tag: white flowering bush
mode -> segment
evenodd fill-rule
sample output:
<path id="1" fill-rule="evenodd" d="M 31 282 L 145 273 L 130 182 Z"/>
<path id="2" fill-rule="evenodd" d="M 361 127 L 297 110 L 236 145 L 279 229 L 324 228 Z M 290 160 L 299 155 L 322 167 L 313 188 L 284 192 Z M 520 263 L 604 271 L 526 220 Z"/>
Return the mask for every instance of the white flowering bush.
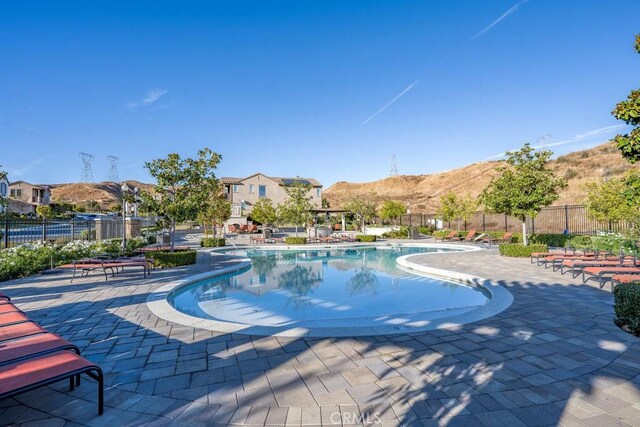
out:
<path id="1" fill-rule="evenodd" d="M 81 240 L 64 243 L 27 243 L 0 251 L 0 281 L 6 280 L 38 273 L 43 270 L 62 264 L 81 259 L 103 254 L 114 255 L 121 253 L 122 247 L 120 238 L 98 241 L 87 241 Z M 145 238 L 132 238 L 127 240 L 127 251 L 130 252 L 146 245 Z"/>

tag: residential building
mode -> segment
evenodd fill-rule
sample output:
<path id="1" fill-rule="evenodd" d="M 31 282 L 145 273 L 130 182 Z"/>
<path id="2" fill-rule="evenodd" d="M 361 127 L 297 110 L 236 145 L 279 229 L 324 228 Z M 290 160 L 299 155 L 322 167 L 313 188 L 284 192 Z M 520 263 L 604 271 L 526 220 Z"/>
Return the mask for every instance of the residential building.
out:
<path id="1" fill-rule="evenodd" d="M 245 178 L 232 178 L 226 177 L 219 179 L 225 188 L 225 193 L 232 206 L 232 213 L 231 218 L 228 223 L 245 224 L 253 206 L 260 198 L 269 198 L 275 206 L 287 200 L 288 196 L 285 188 L 298 182 L 310 185 L 309 194 L 312 203 L 315 207 L 320 208 L 322 203 L 322 185 L 317 180 L 310 178 L 293 178 L 271 177 L 261 173 L 257 173 Z"/>
<path id="2" fill-rule="evenodd" d="M 10 183 L 9 187 L 9 198 L 34 205 L 34 206 L 45 205 L 49 205 L 50 203 L 51 192 L 48 186 L 31 184 L 24 181 L 18 181 Z"/>

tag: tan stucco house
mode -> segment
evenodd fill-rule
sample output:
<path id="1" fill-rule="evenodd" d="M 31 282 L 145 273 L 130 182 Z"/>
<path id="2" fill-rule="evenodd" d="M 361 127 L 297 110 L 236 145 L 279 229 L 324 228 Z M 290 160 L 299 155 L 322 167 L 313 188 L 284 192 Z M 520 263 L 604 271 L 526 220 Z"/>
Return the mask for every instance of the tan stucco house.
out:
<path id="1" fill-rule="evenodd" d="M 31 184 L 25 181 L 16 181 L 9 184 L 9 198 L 15 200 L 31 204 L 35 206 L 44 205 L 49 205 L 50 203 L 51 192 L 48 186 Z"/>
<path id="2" fill-rule="evenodd" d="M 261 173 L 257 173 L 245 178 L 236 178 L 224 177 L 219 180 L 224 186 L 225 192 L 232 205 L 232 212 L 231 217 L 228 223 L 232 224 L 234 223 L 243 224 L 247 222 L 247 218 L 250 214 L 253 205 L 261 198 L 268 198 L 272 200 L 274 205 L 278 205 L 286 200 L 288 196 L 284 188 L 297 182 L 299 182 L 310 185 L 309 194 L 311 198 L 311 203 L 320 209 L 322 201 L 322 185 L 317 180 L 310 178 L 293 178 L 271 177 Z"/>

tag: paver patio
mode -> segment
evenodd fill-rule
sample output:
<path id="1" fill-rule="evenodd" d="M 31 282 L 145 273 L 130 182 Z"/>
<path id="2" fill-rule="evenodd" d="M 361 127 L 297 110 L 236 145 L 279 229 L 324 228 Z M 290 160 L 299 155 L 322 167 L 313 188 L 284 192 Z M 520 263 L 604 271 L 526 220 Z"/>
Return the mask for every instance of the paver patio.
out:
<path id="1" fill-rule="evenodd" d="M 3 283 L 1 287 L 22 310 L 45 327 L 80 346 L 84 356 L 100 365 L 106 374 L 105 415 L 97 417 L 95 387 L 86 383 L 71 393 L 64 382 L 0 402 L 0 425 L 232 425 L 436 425 L 571 426 L 640 425 L 640 340 L 619 330 L 612 322 L 612 293 L 531 264 L 526 259 L 503 259 L 493 250 L 466 253 L 419 255 L 412 259 L 422 264 L 473 274 L 501 283 L 515 295 L 512 306 L 496 316 L 478 322 L 444 330 L 374 337 L 305 339 L 224 334 L 173 324 L 152 315 L 144 303 L 149 292 L 176 278 L 229 265 L 233 259 L 201 253 L 196 267 L 157 271 L 145 280 L 138 274 L 122 275 L 106 282 L 97 274 L 69 285 L 69 274 L 37 276 Z"/>

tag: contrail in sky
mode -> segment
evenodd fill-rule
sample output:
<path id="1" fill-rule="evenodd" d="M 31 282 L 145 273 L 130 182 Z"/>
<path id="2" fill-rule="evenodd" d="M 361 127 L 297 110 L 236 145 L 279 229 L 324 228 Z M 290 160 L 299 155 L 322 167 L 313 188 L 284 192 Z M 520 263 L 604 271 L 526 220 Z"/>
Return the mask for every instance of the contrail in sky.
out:
<path id="1" fill-rule="evenodd" d="M 522 0 L 507 11 L 497 19 L 474 36 L 472 37 L 472 41 L 478 38 L 502 21 L 507 18 L 518 10 L 520 6 L 528 2 L 530 0 Z"/>
<path id="2" fill-rule="evenodd" d="M 419 81 L 420 80 L 416 80 L 412 83 L 400 93 L 390 101 L 372 115 L 362 122 L 362 126 L 366 124 L 375 117 L 386 109 L 414 87 Z"/>

